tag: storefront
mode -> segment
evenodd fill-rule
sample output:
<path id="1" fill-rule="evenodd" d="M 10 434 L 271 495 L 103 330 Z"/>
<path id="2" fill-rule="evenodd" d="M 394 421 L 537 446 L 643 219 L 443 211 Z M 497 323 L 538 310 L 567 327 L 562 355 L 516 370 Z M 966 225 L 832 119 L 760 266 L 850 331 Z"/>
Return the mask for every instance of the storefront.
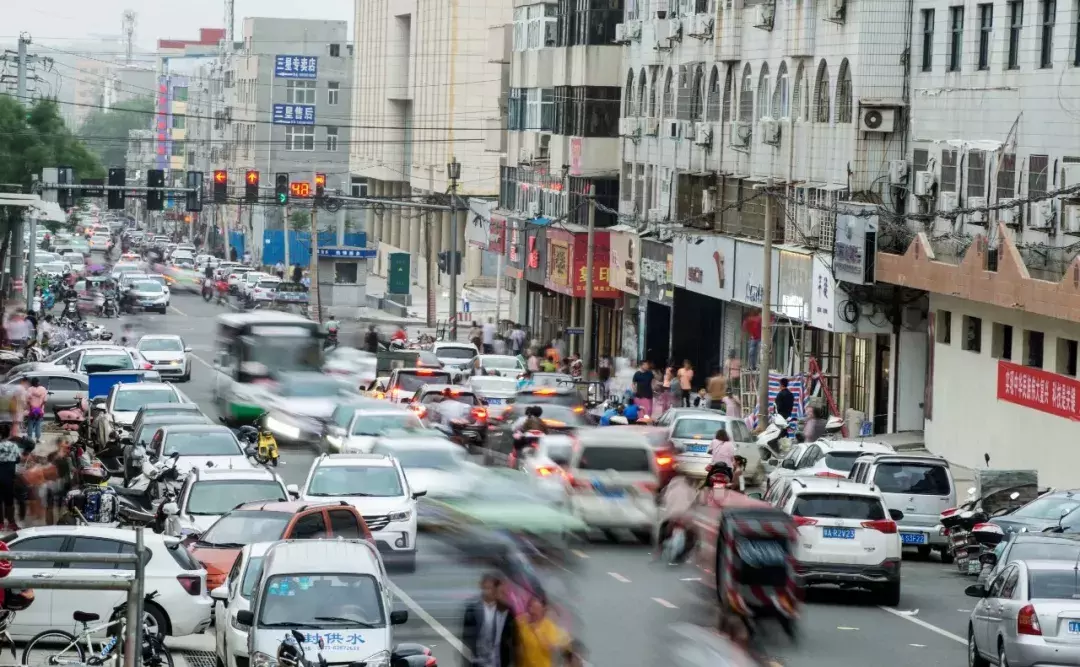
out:
<path id="1" fill-rule="evenodd" d="M 735 289 L 735 241 L 731 237 L 695 234 L 691 236 L 680 235 L 675 239 L 673 251 L 673 311 L 672 358 L 678 363 L 688 359 L 697 371 L 694 376 L 700 385 L 714 369 L 722 367 L 724 343 L 724 312 L 726 303 L 732 299 Z"/>
<path id="2" fill-rule="evenodd" d="M 530 338 L 545 344 L 549 342 L 567 326 L 566 322 L 558 319 L 554 314 L 559 306 L 555 301 L 555 294 L 545 287 L 548 270 L 548 251 L 545 227 L 527 224 L 522 231 L 522 243 L 524 270 L 526 285 L 526 322 Z"/>
<path id="3" fill-rule="evenodd" d="M 639 357 L 650 360 L 656 365 L 663 365 L 671 356 L 673 286 L 672 282 L 673 262 L 673 249 L 671 245 L 652 240 L 643 240 L 641 244 L 639 317 L 640 315 L 639 334 Z"/>
<path id="4" fill-rule="evenodd" d="M 609 280 L 612 287 L 622 292 L 621 310 L 618 318 L 621 324 L 621 348 L 618 354 L 635 362 L 640 356 L 639 334 L 641 327 L 639 312 L 641 273 L 642 241 L 635 230 L 617 227 L 608 229 L 610 247 Z"/>
<path id="5" fill-rule="evenodd" d="M 528 320 L 527 311 L 527 291 L 525 279 L 525 247 L 524 234 L 525 224 L 524 220 L 493 215 L 491 224 L 502 224 L 505 230 L 503 285 L 511 294 L 510 301 L 511 305 L 507 318 L 516 323 L 524 323 Z"/>
<path id="6" fill-rule="evenodd" d="M 594 231 L 593 246 L 593 274 L 590 279 L 587 269 L 589 242 L 587 232 L 560 228 L 547 228 L 546 233 L 547 255 L 547 269 L 544 286 L 553 296 L 548 300 L 552 305 L 544 315 L 546 328 L 549 320 L 565 323 L 560 330 L 569 330 L 569 350 L 580 354 L 583 350 L 584 317 L 584 300 L 587 284 L 591 279 L 593 296 L 592 327 L 592 341 L 593 359 L 618 356 L 622 348 L 622 293 L 609 284 L 610 264 L 610 240 L 608 231 Z"/>

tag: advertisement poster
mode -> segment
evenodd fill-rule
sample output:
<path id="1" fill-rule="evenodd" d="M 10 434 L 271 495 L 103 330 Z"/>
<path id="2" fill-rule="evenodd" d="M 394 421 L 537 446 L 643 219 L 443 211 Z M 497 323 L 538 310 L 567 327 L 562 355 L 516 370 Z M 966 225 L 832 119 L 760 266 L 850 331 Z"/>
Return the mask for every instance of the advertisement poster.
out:
<path id="1" fill-rule="evenodd" d="M 738 242 L 736 247 L 735 276 L 733 291 L 733 300 L 740 303 L 761 308 L 763 304 L 765 271 L 764 270 L 764 248 L 762 244 L 745 242 Z M 772 257 L 773 266 L 771 286 L 774 301 L 779 293 L 779 277 L 780 251 L 774 249 Z"/>
<path id="2" fill-rule="evenodd" d="M 811 290 L 813 267 L 813 254 L 780 251 L 778 292 L 774 297 L 773 311 L 786 318 L 809 323 L 811 315 Z"/>
<path id="3" fill-rule="evenodd" d="M 640 291 L 640 283 L 641 241 L 636 233 L 616 232 L 610 232 L 610 242 L 609 277 L 611 286 L 623 292 L 634 295 L 638 295 Z"/>
<path id="4" fill-rule="evenodd" d="M 676 267 L 675 283 L 691 291 L 725 301 L 732 301 L 736 263 L 736 242 L 730 237 L 711 235 L 703 235 L 696 237 L 676 240 L 675 247 L 676 257 L 683 256 L 682 275 Z"/>
<path id="5" fill-rule="evenodd" d="M 570 262 L 570 245 L 565 241 L 549 240 L 548 255 L 548 287 L 565 287 L 569 286 Z"/>
<path id="6" fill-rule="evenodd" d="M 671 306 L 673 295 L 672 275 L 673 271 L 673 251 L 672 246 L 652 240 L 645 240 L 642 244 L 640 270 L 640 278 L 641 296 L 650 301 L 664 305 Z"/>

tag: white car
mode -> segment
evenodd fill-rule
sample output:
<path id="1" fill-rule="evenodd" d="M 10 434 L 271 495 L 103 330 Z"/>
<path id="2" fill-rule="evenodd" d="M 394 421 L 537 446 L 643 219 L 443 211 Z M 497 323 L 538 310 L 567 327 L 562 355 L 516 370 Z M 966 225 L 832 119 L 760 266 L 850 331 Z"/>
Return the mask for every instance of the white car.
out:
<path id="1" fill-rule="evenodd" d="M 147 619 L 152 632 L 180 636 L 201 633 L 210 626 L 213 602 L 206 589 L 206 570 L 189 555 L 178 539 L 144 531 L 144 544 L 151 554 L 145 565 L 145 591 L 159 594 L 146 608 Z M 72 627 L 72 611 L 79 611 L 97 614 L 103 622 L 109 619 L 115 607 L 126 599 L 126 593 L 121 591 L 35 588 L 35 601 L 28 609 L 19 612 L 8 631 L 15 639 L 26 639 L 48 629 Z M 86 526 L 49 526 L 22 529 L 4 538 L 8 548 L 14 552 L 135 553 L 135 532 L 127 529 Z M 15 566 L 20 575 L 33 578 L 95 581 L 101 579 L 105 570 L 133 570 L 134 565 L 64 564 L 42 561 L 20 560 Z"/>
<path id="2" fill-rule="evenodd" d="M 215 625 L 215 652 L 221 664 L 225 667 L 241 667 L 238 662 L 248 666 L 248 650 L 247 646 L 249 627 L 237 623 L 236 619 L 238 612 L 251 610 L 253 597 L 261 576 L 263 558 L 268 550 L 278 542 L 258 542 L 243 547 L 226 580 L 224 585 L 211 591 L 211 595 L 216 601 L 215 618 L 220 619 Z"/>
<path id="3" fill-rule="evenodd" d="M 659 481 L 659 472 L 653 447 L 644 433 L 616 428 L 603 428 L 578 432 L 579 445 L 571 457 L 567 471 L 572 481 L 570 504 L 573 513 L 590 527 L 604 530 L 610 538 L 614 529 L 629 529 L 642 543 L 651 543 L 653 530 L 657 516 L 656 493 Z"/>
<path id="4" fill-rule="evenodd" d="M 264 385 L 268 415 L 264 425 L 280 439 L 290 442 L 302 442 L 317 441 L 325 429 L 325 422 L 332 414 L 336 405 L 360 398 L 359 394 L 340 379 L 316 372 L 279 373 L 276 383 Z"/>
<path id="5" fill-rule="evenodd" d="M 276 291 L 282 280 L 274 276 L 263 276 L 249 291 L 249 295 L 251 299 L 257 302 L 269 302 L 275 300 Z"/>
<path id="6" fill-rule="evenodd" d="M 179 456 L 176 464 L 177 470 L 203 469 L 207 468 L 250 469 L 256 467 L 250 460 L 231 429 L 223 425 L 213 424 L 165 424 L 156 429 L 147 448 L 148 454 L 161 460 L 174 455 Z"/>
<path id="7" fill-rule="evenodd" d="M 432 352 L 444 368 L 454 370 L 462 370 L 473 359 L 479 355 L 479 352 L 475 346 L 469 343 L 449 342 L 436 342 L 432 347 Z"/>
<path id="8" fill-rule="evenodd" d="M 259 271 L 252 270 L 243 275 L 240 283 L 238 287 L 240 293 L 245 296 L 250 295 L 255 286 L 264 278 L 269 278 L 270 274 Z"/>
<path id="9" fill-rule="evenodd" d="M 781 463 L 781 467 L 775 470 L 777 477 L 794 475 L 823 477 L 837 479 L 847 479 L 858 457 L 865 454 L 890 453 L 894 451 L 891 446 L 880 443 L 859 441 L 829 440 L 817 440 L 805 448 L 798 460 L 793 462 L 786 458 Z"/>
<path id="10" fill-rule="evenodd" d="M 171 295 L 169 284 L 164 275 L 160 274 L 152 273 L 144 276 L 143 280 L 154 282 L 161 286 L 167 297 Z"/>
<path id="11" fill-rule="evenodd" d="M 764 480 L 765 475 L 760 448 L 743 420 L 708 409 L 677 407 L 665 411 L 655 422 L 655 426 L 666 429 L 668 442 L 677 453 L 677 464 L 681 472 L 703 478 L 712 458 L 709 450 L 710 444 L 718 430 L 724 429 L 735 445 L 736 454 L 746 459 L 745 476 L 749 484 L 759 484 Z"/>
<path id="12" fill-rule="evenodd" d="M 795 547 L 796 573 L 803 585 L 827 584 L 870 589 L 880 595 L 882 604 L 892 606 L 899 604 L 901 587 L 901 541 L 897 524 L 903 515 L 898 510 L 888 510 L 880 493 L 869 486 L 845 480 L 801 476 L 791 480 L 788 490 L 779 500 L 779 507 L 793 517 L 799 534 Z"/>
<path id="13" fill-rule="evenodd" d="M 139 382 L 130 384 L 116 384 L 110 389 L 106 403 L 106 413 L 109 417 L 113 426 L 131 427 L 140 409 L 145 405 L 153 403 L 193 403 L 190 399 L 171 384 Z"/>
<path id="14" fill-rule="evenodd" d="M 778 458 L 773 458 L 770 462 L 774 467 L 768 474 L 766 480 L 766 490 L 771 489 L 777 481 L 783 477 L 791 476 L 795 466 L 807 448 L 812 443 L 802 442 L 792 444 L 790 448 Z"/>
<path id="15" fill-rule="evenodd" d="M 111 278 L 115 281 L 118 281 L 126 273 L 132 273 L 143 274 L 143 269 L 139 264 L 131 262 L 119 262 L 114 265 L 110 274 Z"/>
<path id="16" fill-rule="evenodd" d="M 329 455 L 323 454 L 313 463 L 300 494 L 302 500 L 313 502 L 343 501 L 351 504 L 362 514 L 384 557 L 390 563 L 398 563 L 406 571 L 414 571 L 416 566 L 417 498 L 426 494 L 426 490 L 411 486 L 397 460 L 391 457 L 367 454 L 347 454 Z"/>
<path id="17" fill-rule="evenodd" d="M 194 268 L 195 262 L 194 254 L 191 250 L 180 248 L 179 247 L 170 254 L 170 263 L 181 268 Z"/>
<path id="18" fill-rule="evenodd" d="M 322 451 L 338 453 L 369 453 L 381 435 L 391 432 L 412 431 L 423 431 L 424 427 L 420 419 L 413 411 L 400 407 L 387 405 L 384 401 L 366 401 L 362 404 L 354 403 L 346 403 L 338 405 L 330 417 L 328 426 L 323 435 Z"/>
<path id="19" fill-rule="evenodd" d="M 442 500 L 463 496 L 475 485 L 482 482 L 487 470 L 470 460 L 464 449 L 459 445 L 444 438 L 411 439 L 407 438 L 383 438 L 370 449 L 372 454 L 395 457 L 411 484 L 426 491 L 426 498 Z M 418 522 L 421 526 L 425 526 L 425 518 L 432 518 L 431 514 L 425 516 L 425 504 L 420 502 Z"/>
<path id="20" fill-rule="evenodd" d="M 230 268 L 227 278 L 227 282 L 230 288 L 239 290 L 246 274 L 254 270 L 249 267 L 241 267 L 239 266 Z"/>
<path id="21" fill-rule="evenodd" d="M 164 378 L 176 378 L 183 383 L 191 380 L 191 361 L 190 356 L 191 348 L 186 346 L 182 338 L 176 335 L 162 334 L 143 335 L 136 345 L 136 349 L 150 362 L 154 369 Z"/>
<path id="22" fill-rule="evenodd" d="M 377 379 L 377 358 L 375 354 L 352 347 L 339 346 L 327 352 L 324 356 L 323 372 L 334 375 L 348 378 L 352 385 L 359 390 L 366 389 Z"/>
<path id="23" fill-rule="evenodd" d="M 221 516 L 227 513 L 239 504 L 263 500 L 270 501 L 288 501 L 298 494 L 298 488 L 294 485 L 286 485 L 276 474 L 266 468 L 240 469 L 211 468 L 196 470 L 186 478 L 178 496 L 179 516 L 183 529 L 202 534 Z"/>

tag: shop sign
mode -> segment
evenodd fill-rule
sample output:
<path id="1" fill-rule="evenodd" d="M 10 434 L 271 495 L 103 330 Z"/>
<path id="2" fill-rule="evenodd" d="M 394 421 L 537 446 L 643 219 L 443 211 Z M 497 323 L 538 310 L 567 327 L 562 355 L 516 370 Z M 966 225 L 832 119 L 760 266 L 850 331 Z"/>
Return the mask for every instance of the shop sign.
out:
<path id="1" fill-rule="evenodd" d="M 547 237 L 545 228 L 528 225 L 522 233 L 525 240 L 524 249 L 525 276 L 527 280 L 539 285 L 544 285 L 547 279 Z"/>
<path id="2" fill-rule="evenodd" d="M 550 288 L 565 287 L 569 286 L 570 258 L 570 246 L 567 242 L 555 240 L 548 240 L 548 269 L 546 286 Z"/>
<path id="3" fill-rule="evenodd" d="M 834 278 L 827 259 L 819 255 L 814 255 L 812 262 L 812 280 L 810 301 L 811 311 L 809 320 L 812 327 L 827 331 L 838 333 L 850 333 L 854 331 L 854 326 L 837 317 L 838 297 L 838 283 Z"/>
<path id="4" fill-rule="evenodd" d="M 1057 416 L 1073 420 L 1080 420 L 1080 380 L 1039 369 L 1023 366 L 1005 361 L 998 361 L 997 399 Z"/>
<path id="5" fill-rule="evenodd" d="M 641 295 L 648 300 L 665 305 L 670 305 L 673 297 L 672 289 L 673 253 L 672 246 L 654 241 L 647 240 L 642 243 L 640 269 L 640 281 Z"/>
<path id="6" fill-rule="evenodd" d="M 859 285 L 874 284 L 874 275 L 867 275 L 868 261 L 867 252 L 876 253 L 876 243 L 868 244 L 868 239 L 875 240 L 878 226 L 878 217 L 865 215 L 870 209 L 863 208 L 858 211 L 844 212 L 837 212 L 833 259 L 833 275 L 838 280 Z"/>
<path id="7" fill-rule="evenodd" d="M 522 229 L 524 223 L 519 220 L 504 220 L 505 230 L 506 261 L 505 276 L 517 279 L 523 278 L 524 258 L 523 240 L 524 236 Z"/>
<path id="8" fill-rule="evenodd" d="M 676 239 L 674 254 L 674 283 L 697 293 L 721 300 L 728 301 L 732 299 L 734 286 L 734 274 L 736 267 L 736 244 L 733 238 L 717 235 L 703 235 Z"/>
<path id="9" fill-rule="evenodd" d="M 766 275 L 764 269 L 764 248 L 762 244 L 739 241 L 737 245 L 735 256 L 735 280 L 733 300 L 748 305 L 762 307 L 764 298 L 764 282 Z M 772 260 L 773 269 L 771 279 L 771 287 L 774 300 L 779 293 L 779 275 L 780 251 L 773 249 Z"/>
<path id="10" fill-rule="evenodd" d="M 588 236 L 584 233 L 574 233 L 561 230 L 547 229 L 549 275 L 544 284 L 547 288 L 562 294 L 579 298 L 584 297 L 589 279 L 587 268 L 588 254 Z M 617 298 L 621 292 L 610 285 L 609 255 L 609 234 L 605 232 L 597 232 L 594 236 L 592 289 L 594 298 Z M 564 253 L 567 259 L 567 273 L 563 281 L 561 273 L 562 269 L 558 266 Z"/>
<path id="11" fill-rule="evenodd" d="M 813 267 L 813 258 L 812 254 L 780 251 L 778 290 L 773 308 L 774 312 L 786 318 L 806 322 L 810 321 L 811 301 L 810 297 Z"/>
<path id="12" fill-rule="evenodd" d="M 504 218 L 494 216 L 490 219 L 488 233 L 488 239 L 486 251 L 497 254 L 505 254 L 506 226 L 506 222 Z"/>
<path id="13" fill-rule="evenodd" d="M 638 295 L 640 290 L 639 278 L 640 274 L 641 252 L 641 241 L 635 233 L 611 232 L 609 236 L 610 250 L 609 272 L 610 283 L 612 287 L 626 293 Z"/>
<path id="14" fill-rule="evenodd" d="M 569 175 L 577 177 L 582 176 L 582 139 L 579 137 L 572 137 L 570 140 L 570 145 L 569 149 L 570 155 Z"/>

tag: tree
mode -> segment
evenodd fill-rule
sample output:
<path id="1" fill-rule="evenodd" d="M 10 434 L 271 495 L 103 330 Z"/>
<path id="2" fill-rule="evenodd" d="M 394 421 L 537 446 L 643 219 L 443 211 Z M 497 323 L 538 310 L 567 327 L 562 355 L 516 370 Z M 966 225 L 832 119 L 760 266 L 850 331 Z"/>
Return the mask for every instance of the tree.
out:
<path id="1" fill-rule="evenodd" d="M 21 183 L 27 191 L 32 181 L 31 176 L 39 175 L 44 167 L 69 166 L 73 168 L 77 178 L 95 178 L 104 176 L 104 171 L 96 156 L 87 150 L 86 146 L 67 129 L 59 113 L 55 100 L 38 100 L 29 110 L 13 97 L 0 95 L 0 183 Z"/>
<path id="2" fill-rule="evenodd" d="M 95 109 L 89 116 L 78 133 L 106 167 L 120 167 L 125 165 L 129 131 L 137 129 L 150 129 L 154 110 L 154 100 L 150 97 L 142 97 L 122 102 L 123 107 L 106 110 Z"/>

